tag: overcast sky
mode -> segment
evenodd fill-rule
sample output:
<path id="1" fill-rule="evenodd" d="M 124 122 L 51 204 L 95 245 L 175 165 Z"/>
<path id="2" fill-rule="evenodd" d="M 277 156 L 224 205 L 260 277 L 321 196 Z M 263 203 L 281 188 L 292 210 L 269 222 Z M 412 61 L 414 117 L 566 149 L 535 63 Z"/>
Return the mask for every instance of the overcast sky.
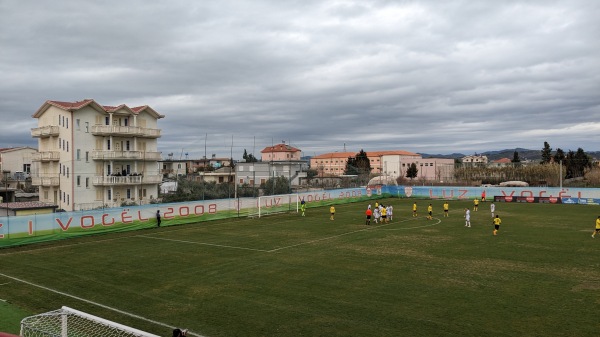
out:
<path id="1" fill-rule="evenodd" d="M 158 122 L 162 132 L 158 150 L 178 157 L 200 157 L 206 154 L 239 159 L 244 149 L 259 156 L 263 148 L 285 140 L 309 155 L 338 151 L 404 150 L 432 154 L 466 153 L 517 148 L 541 149 L 547 140 L 554 149 L 600 151 L 600 0 L 572 0 L 490 1 L 486 0 L 358 1 L 276 0 L 162 1 L 0 0 L 0 135 L 0 147 L 37 145 L 29 130 L 38 124 L 31 116 L 46 100 L 75 101 L 91 98 L 104 105 L 148 105 L 166 117 Z"/>

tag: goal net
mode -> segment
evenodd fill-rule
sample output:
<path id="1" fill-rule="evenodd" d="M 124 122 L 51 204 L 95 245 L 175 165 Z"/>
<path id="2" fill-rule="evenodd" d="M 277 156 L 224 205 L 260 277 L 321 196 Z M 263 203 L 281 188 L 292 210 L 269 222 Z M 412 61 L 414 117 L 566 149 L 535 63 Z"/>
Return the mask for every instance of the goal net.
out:
<path id="1" fill-rule="evenodd" d="M 284 195 L 277 195 L 261 196 L 256 199 L 256 204 L 254 208 L 249 212 L 249 216 L 261 217 L 274 214 L 290 212 L 298 212 L 300 205 L 300 198 L 298 194 L 286 194 Z"/>
<path id="2" fill-rule="evenodd" d="M 70 308 L 65 306 L 60 309 L 24 318 L 21 322 L 21 330 L 20 335 L 23 337 L 39 337 L 45 336 L 60 337 L 97 337 L 128 336 L 151 337 L 159 337 L 159 336 L 142 331 Z"/>

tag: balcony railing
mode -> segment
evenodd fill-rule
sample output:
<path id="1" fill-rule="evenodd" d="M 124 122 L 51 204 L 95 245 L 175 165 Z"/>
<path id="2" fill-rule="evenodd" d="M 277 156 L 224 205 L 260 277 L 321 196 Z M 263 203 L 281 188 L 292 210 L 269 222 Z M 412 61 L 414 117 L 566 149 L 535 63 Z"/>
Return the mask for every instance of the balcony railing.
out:
<path id="1" fill-rule="evenodd" d="M 161 152 L 129 151 L 110 151 L 96 150 L 92 152 L 92 160 L 133 160 L 152 161 L 156 161 L 161 160 Z"/>
<path id="2" fill-rule="evenodd" d="M 35 153 L 32 156 L 32 161 L 58 161 L 60 158 L 60 152 L 58 151 L 45 151 L 41 152 Z"/>
<path id="3" fill-rule="evenodd" d="M 126 126 L 104 125 L 93 125 L 92 128 L 92 134 L 97 135 L 104 136 L 113 135 L 128 136 L 133 137 L 158 138 L 160 137 L 160 129 L 145 128 L 134 126 Z"/>
<path id="4" fill-rule="evenodd" d="M 120 176 L 114 176 L 95 176 L 93 182 L 94 185 L 106 186 L 127 185 L 153 184 L 157 184 L 162 182 L 162 175 L 148 175 L 144 176 L 140 175 Z"/>
<path id="5" fill-rule="evenodd" d="M 57 126 L 42 126 L 44 127 L 33 128 L 31 129 L 31 133 L 32 137 L 43 137 L 58 136 L 59 134 L 59 127 Z"/>
<path id="6" fill-rule="evenodd" d="M 59 186 L 60 182 L 60 178 L 58 176 L 55 176 L 51 177 L 32 177 L 32 185 L 39 186 Z"/>

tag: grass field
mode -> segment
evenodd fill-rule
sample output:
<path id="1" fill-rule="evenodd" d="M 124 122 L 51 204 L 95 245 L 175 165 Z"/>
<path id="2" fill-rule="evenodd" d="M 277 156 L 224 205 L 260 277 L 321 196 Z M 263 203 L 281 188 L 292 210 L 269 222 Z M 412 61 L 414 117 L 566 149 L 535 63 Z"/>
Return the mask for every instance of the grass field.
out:
<path id="1" fill-rule="evenodd" d="M 498 237 L 493 235 L 488 202 L 480 205 L 478 212 L 471 212 L 472 228 L 464 227 L 463 208 L 473 206 L 469 201 L 450 201 L 450 217 L 442 218 L 442 201 L 418 200 L 419 218 L 411 217 L 412 199 L 385 199 L 382 203 L 394 205 L 394 218 L 390 224 L 364 226 L 365 202 L 337 206 L 336 220 L 329 221 L 329 207 L 308 208 L 306 218 L 294 213 L 254 219 L 222 220 L 164 228 L 81 238 L 52 243 L 0 250 L 0 299 L 24 312 L 39 313 L 57 309 L 64 305 L 162 336 L 169 336 L 171 327 L 190 328 L 190 335 L 219 336 L 598 336 L 600 329 L 600 236 L 593 240 L 590 236 L 600 210 L 598 206 L 496 203 L 502 223 Z M 14 330 L 16 315 L 0 318 L 0 330 Z M 434 204 L 434 220 L 425 219 L 426 205 Z"/>

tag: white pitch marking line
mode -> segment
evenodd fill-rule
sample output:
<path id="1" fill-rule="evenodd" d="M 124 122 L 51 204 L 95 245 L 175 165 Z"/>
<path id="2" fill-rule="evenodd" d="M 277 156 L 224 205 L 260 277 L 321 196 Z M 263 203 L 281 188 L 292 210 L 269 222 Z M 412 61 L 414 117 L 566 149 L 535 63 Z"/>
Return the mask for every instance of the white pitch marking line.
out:
<path id="1" fill-rule="evenodd" d="M 395 223 L 381 224 L 383 225 L 375 226 L 371 227 L 344 233 L 337 235 L 318 239 L 297 244 L 278 248 L 267 251 L 269 253 L 290 248 L 313 243 L 326 240 L 332 239 L 347 235 L 352 234 L 359 232 L 378 229 L 381 227 L 387 226 L 398 223 L 400 222 L 396 222 Z M 400 221 L 401 222 L 410 221 L 414 220 L 412 219 L 409 219 Z M 417 228 L 421 228 L 419 227 L 414 227 Z M 424 227 L 426 226 L 421 226 Z"/>
<path id="2" fill-rule="evenodd" d="M 0 276 L 1 276 L 23 283 L 35 287 L 68 297 L 90 304 L 109 310 L 128 316 L 164 327 L 171 329 L 175 328 L 167 324 L 152 320 L 146 318 L 141 316 L 124 311 L 105 305 L 73 295 L 37 284 L 21 279 L 1 273 L 0 272 Z M 191 335 L 201 337 L 206 337 L 201 335 L 188 331 L 188 334 Z"/>
<path id="3" fill-rule="evenodd" d="M 139 235 L 135 237 L 141 237 L 159 240 L 171 241 L 176 242 L 192 244 L 201 245 L 214 246 L 216 247 L 227 248 L 245 250 L 255 251 L 260 252 L 270 252 L 266 250 L 265 250 L 243 247 L 232 246 L 216 244 L 197 242 L 182 240 L 163 238 L 144 235 Z"/>

